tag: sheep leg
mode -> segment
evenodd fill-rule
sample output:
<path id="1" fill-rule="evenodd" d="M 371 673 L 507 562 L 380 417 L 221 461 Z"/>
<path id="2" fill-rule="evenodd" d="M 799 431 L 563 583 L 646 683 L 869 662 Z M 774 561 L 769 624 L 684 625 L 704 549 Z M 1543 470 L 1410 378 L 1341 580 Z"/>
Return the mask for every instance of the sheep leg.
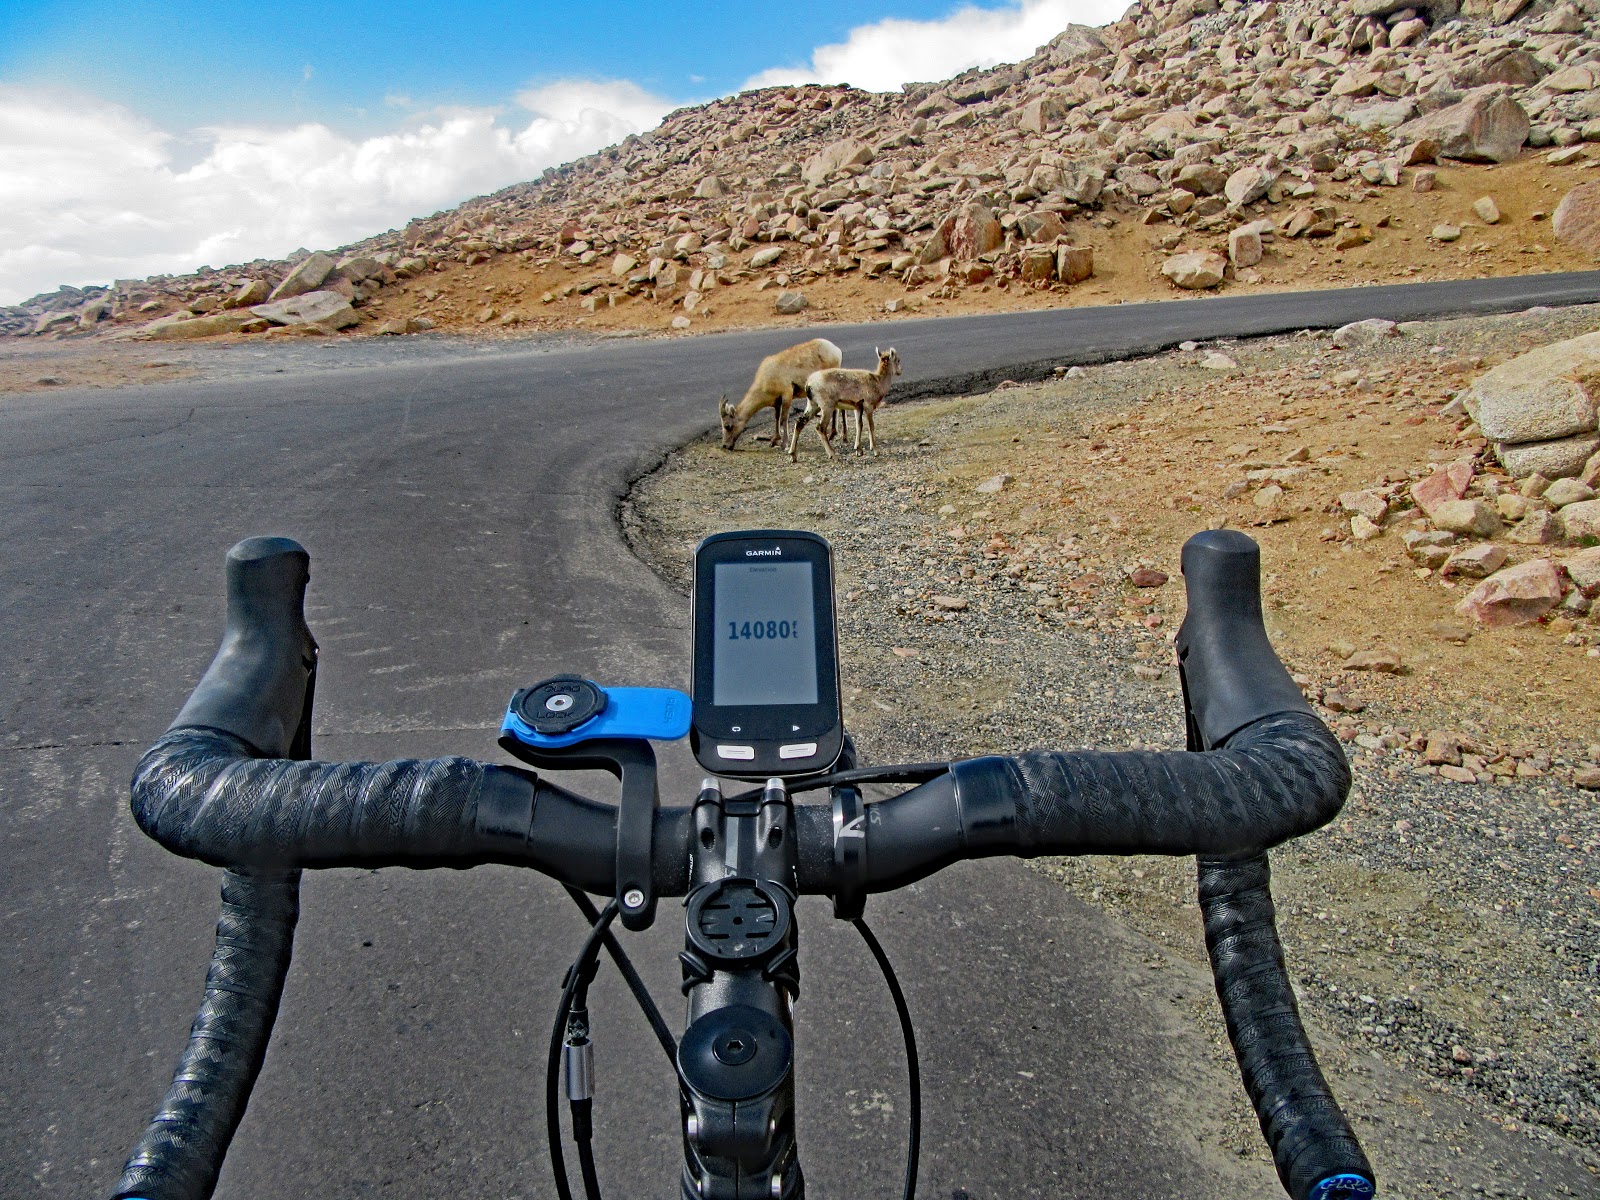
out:
<path id="1" fill-rule="evenodd" d="M 858 457 L 861 453 L 861 446 L 862 424 L 865 406 L 861 405 L 855 409 L 854 432 L 854 452 Z"/>
<path id="2" fill-rule="evenodd" d="M 802 412 L 797 418 L 795 423 L 790 432 L 787 444 L 788 457 L 792 463 L 797 462 L 797 453 L 800 436 L 808 421 L 809 410 Z"/>
<path id="3" fill-rule="evenodd" d="M 830 424 L 834 421 L 837 415 L 837 409 L 828 411 L 818 422 L 817 427 L 818 435 L 822 442 L 827 457 L 833 459 L 837 457 L 831 445 L 831 439 L 829 429 Z"/>
<path id="4" fill-rule="evenodd" d="M 873 456 L 878 456 L 878 451 L 876 446 L 875 433 L 875 426 L 873 410 L 864 407 L 863 410 L 867 424 L 869 448 Z"/>

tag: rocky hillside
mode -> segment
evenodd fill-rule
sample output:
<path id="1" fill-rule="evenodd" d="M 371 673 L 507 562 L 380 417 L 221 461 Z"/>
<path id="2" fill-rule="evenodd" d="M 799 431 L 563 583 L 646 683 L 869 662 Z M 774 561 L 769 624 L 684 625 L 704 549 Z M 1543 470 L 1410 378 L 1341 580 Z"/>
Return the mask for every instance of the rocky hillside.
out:
<path id="1" fill-rule="evenodd" d="M 1600 187 L 1584 187 L 1600 117 L 1600 2 L 1543 0 L 1351 0 L 1333 5 L 1301 0 L 1146 0 L 1105 29 L 1071 26 L 1025 61 L 884 95 L 837 87 L 767 88 L 672 113 L 657 129 L 508 189 L 334 252 L 48 294 L 0 312 L 0 332 L 21 336 L 199 336 L 248 332 L 595 326 L 679 329 L 917 310 L 954 311 L 1145 298 L 1184 288 L 1278 287 L 1583 268 L 1600 252 Z"/>

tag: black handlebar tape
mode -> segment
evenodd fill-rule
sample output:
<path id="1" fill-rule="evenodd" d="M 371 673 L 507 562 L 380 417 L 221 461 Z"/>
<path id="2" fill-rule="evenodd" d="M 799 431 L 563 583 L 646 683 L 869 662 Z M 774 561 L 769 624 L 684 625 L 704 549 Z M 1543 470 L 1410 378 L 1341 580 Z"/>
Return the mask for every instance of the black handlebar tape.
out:
<path id="1" fill-rule="evenodd" d="M 1260 588 L 1260 550 L 1251 537 L 1234 530 L 1208 530 L 1192 536 L 1182 548 L 1181 563 L 1187 589 L 1188 609 L 1176 642 L 1189 727 L 1189 749 L 1209 750 L 1225 742 L 1232 733 L 1265 716 L 1283 712 L 1313 712 L 1299 689 L 1273 651 L 1263 624 Z"/>
<path id="2" fill-rule="evenodd" d="M 172 726 L 203 726 L 223 730 L 249 743 L 261 755 L 271 757 L 291 755 L 306 712 L 315 672 L 317 646 L 303 617 L 303 600 L 309 576 L 309 555 L 297 542 L 281 537 L 253 537 L 237 543 L 226 555 L 227 611 L 223 640 L 217 653 Z"/>
<path id="3" fill-rule="evenodd" d="M 1321 827 L 1339 813 L 1351 781 L 1345 754 L 1327 727 L 1311 713 L 1282 712 L 1256 721 L 1236 733 L 1225 748 L 1206 752 L 1031 752 L 1011 758 L 983 758 L 952 764 L 969 853 L 987 845 L 990 853 L 1011 853 L 1026 857 L 1048 854 L 1152 854 L 1239 857 L 1255 853 Z"/>
<path id="4" fill-rule="evenodd" d="M 532 867 L 595 894 L 610 895 L 614 889 L 617 808 L 578 797 L 520 768 L 485 764 L 458 757 L 373 763 L 329 763 L 259 758 L 244 740 L 209 727 L 170 730 L 142 757 L 132 781 L 131 807 L 139 828 L 170 851 L 215 865 L 278 869 L 388 866 L 461 868 L 490 863 Z M 686 891 L 692 819 L 689 809 L 660 812 L 655 823 L 653 855 L 658 895 L 682 895 Z"/>
<path id="5" fill-rule="evenodd" d="M 1375 1194 L 1374 1172 L 1322 1075 L 1302 1025 L 1275 926 L 1268 860 L 1265 853 L 1231 861 L 1199 860 L 1199 897 L 1215 984 L 1245 1086 L 1274 1159 L 1280 1181 L 1293 1200 L 1365 1200 Z"/>
<path id="6" fill-rule="evenodd" d="M 288 969 L 298 911 L 299 871 L 225 871 L 214 955 L 206 979 L 205 994 L 165 1100 L 131 1154 L 113 1194 L 116 1200 L 206 1200 L 211 1196 L 226 1150 L 243 1114 L 265 1055 Z"/>

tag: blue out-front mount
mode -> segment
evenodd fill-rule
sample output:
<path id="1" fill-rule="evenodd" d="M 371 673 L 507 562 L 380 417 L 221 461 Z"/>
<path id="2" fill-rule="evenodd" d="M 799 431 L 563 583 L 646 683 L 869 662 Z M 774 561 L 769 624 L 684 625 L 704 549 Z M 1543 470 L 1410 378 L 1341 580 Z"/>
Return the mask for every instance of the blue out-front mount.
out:
<path id="1" fill-rule="evenodd" d="M 501 727 L 501 736 L 538 750 L 561 750 L 592 740 L 621 738 L 672 741 L 687 736 L 693 708 L 689 696 L 674 689 L 625 687 L 605 688 L 575 675 L 554 677 L 517 692 L 512 698 Z"/>

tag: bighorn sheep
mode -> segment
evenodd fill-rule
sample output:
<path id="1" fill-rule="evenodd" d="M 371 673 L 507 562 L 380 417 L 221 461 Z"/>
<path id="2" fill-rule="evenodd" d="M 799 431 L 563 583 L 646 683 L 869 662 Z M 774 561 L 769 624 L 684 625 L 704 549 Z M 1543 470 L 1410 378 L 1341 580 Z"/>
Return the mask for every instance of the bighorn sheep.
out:
<path id="1" fill-rule="evenodd" d="M 762 360 L 744 397 L 736 407 L 729 404 L 726 395 L 721 398 L 719 409 L 724 449 L 732 450 L 741 434 L 755 415 L 765 407 L 774 408 L 775 428 L 769 444 L 782 447 L 786 433 L 791 402 L 803 393 L 806 379 L 816 371 L 840 366 L 842 354 L 838 347 L 826 339 L 818 338 L 785 349 Z"/>
<path id="2" fill-rule="evenodd" d="M 856 414 L 854 441 L 855 453 L 861 454 L 861 427 L 865 420 L 871 452 L 876 455 L 874 412 L 883 402 L 896 377 L 902 373 L 898 352 L 892 347 L 887 350 L 877 350 L 877 368 L 872 371 L 836 367 L 817 371 L 808 377 L 805 384 L 807 403 L 790 434 L 788 452 L 791 462 L 796 461 L 800 435 L 807 423 L 815 418 L 818 435 L 828 456 L 836 458 L 830 441 L 837 431 L 839 410 L 854 410 Z"/>

